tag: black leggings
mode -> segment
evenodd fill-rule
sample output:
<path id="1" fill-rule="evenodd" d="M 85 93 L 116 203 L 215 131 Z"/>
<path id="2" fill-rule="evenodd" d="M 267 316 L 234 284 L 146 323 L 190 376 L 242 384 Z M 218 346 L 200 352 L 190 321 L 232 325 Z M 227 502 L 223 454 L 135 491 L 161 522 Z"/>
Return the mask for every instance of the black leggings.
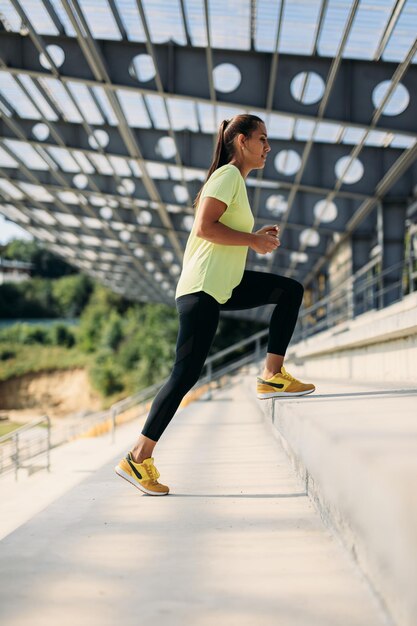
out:
<path id="1" fill-rule="evenodd" d="M 217 328 L 220 310 L 237 310 L 257 307 L 268 304 L 277 304 L 272 314 L 269 327 L 268 352 L 284 356 L 294 330 L 303 296 L 304 288 L 300 283 L 292 279 L 277 275 L 251 271 L 245 271 L 241 282 L 233 291 L 229 301 L 220 305 L 213 297 L 202 291 L 181 296 L 175 301 L 179 315 L 179 327 L 176 350 L 176 359 L 169 378 L 156 396 L 141 434 L 155 441 L 159 439 L 175 413 L 182 399 L 197 381 L 201 373 Z"/>

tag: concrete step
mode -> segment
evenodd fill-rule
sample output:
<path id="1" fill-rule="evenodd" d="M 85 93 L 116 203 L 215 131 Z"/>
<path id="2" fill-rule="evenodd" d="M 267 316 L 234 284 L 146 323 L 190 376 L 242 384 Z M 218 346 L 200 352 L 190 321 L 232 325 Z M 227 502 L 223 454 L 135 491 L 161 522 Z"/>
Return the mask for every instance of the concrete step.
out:
<path id="1" fill-rule="evenodd" d="M 258 404 L 248 399 L 247 380 L 216 392 L 212 401 L 195 401 L 175 416 L 154 452 L 161 479 L 173 489 L 169 497 L 155 498 L 144 495 L 114 474 L 114 466 L 121 454 L 88 465 L 86 450 L 72 458 L 73 470 L 90 468 L 80 481 L 0 542 L 0 566 L 1 622 L 10 626 L 41 626 L 78 624 L 92 626 L 134 625 L 152 623 L 162 626 L 383 626 L 387 622 L 377 601 L 347 552 L 325 526 L 295 475 L 284 453 L 268 430 Z M 65 461 L 71 464 L 68 450 Z"/>
<path id="2" fill-rule="evenodd" d="M 380 385 L 363 386 L 332 382 L 318 381 L 316 394 L 302 398 L 278 399 L 261 402 L 266 416 L 293 463 L 302 484 L 319 509 L 324 520 L 336 531 L 369 580 L 395 622 L 402 626 L 417 626 L 417 389 L 382 389 Z"/>

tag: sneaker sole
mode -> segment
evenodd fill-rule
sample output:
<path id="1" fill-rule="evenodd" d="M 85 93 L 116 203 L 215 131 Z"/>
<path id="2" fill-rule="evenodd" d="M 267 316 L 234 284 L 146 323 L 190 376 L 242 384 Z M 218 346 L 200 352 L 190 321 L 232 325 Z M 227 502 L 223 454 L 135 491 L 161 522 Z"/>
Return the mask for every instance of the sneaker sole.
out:
<path id="1" fill-rule="evenodd" d="M 274 392 L 263 394 L 257 394 L 257 398 L 262 400 L 263 399 L 268 399 L 276 397 L 291 397 L 307 395 L 314 392 L 315 388 L 310 390 L 298 392 Z"/>
<path id="2" fill-rule="evenodd" d="M 163 496 L 168 495 L 169 492 L 156 492 L 148 490 L 144 487 L 118 466 L 114 467 L 116 474 L 123 478 L 138 489 L 144 493 L 148 495 L 155 496 Z"/>

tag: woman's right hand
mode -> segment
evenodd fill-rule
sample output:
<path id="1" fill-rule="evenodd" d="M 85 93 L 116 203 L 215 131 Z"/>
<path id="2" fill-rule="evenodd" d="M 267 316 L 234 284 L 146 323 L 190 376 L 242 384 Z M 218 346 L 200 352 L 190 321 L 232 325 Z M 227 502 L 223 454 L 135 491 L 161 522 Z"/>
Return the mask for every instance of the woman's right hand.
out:
<path id="1" fill-rule="evenodd" d="M 280 246 L 280 242 L 276 235 L 267 233 L 256 232 L 252 234 L 252 239 L 249 247 L 259 254 L 266 254 L 274 251 L 278 247 Z"/>

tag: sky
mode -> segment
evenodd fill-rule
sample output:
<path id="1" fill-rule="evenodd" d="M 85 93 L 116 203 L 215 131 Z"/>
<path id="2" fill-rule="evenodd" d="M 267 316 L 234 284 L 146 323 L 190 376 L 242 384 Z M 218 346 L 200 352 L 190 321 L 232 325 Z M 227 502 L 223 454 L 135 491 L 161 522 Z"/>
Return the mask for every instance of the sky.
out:
<path id="1" fill-rule="evenodd" d="M 23 229 L 14 223 L 7 220 L 0 214 L 0 244 L 5 244 L 14 239 L 33 239 L 33 237 Z"/>

